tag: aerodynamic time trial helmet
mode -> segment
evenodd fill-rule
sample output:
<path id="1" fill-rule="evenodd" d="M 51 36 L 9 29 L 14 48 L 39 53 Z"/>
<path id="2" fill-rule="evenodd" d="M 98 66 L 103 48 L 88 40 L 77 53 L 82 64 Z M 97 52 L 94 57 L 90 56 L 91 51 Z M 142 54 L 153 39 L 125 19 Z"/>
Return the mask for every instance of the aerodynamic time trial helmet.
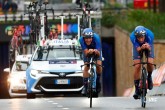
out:
<path id="1" fill-rule="evenodd" d="M 140 37 L 145 37 L 146 35 L 146 30 L 144 26 L 137 26 L 135 29 L 135 35 L 137 38 Z"/>
<path id="2" fill-rule="evenodd" d="M 82 33 L 84 38 L 88 38 L 93 37 L 93 30 L 90 28 L 86 28 L 82 31 L 84 32 Z"/>

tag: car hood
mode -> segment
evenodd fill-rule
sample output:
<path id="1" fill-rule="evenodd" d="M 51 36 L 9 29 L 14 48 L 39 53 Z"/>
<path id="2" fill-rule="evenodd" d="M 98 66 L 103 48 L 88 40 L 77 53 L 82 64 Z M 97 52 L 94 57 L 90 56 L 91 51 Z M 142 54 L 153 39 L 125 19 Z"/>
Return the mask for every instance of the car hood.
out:
<path id="1" fill-rule="evenodd" d="M 83 61 L 81 60 L 52 60 L 50 61 L 33 61 L 31 64 L 31 69 L 39 70 L 43 71 L 56 72 L 68 72 L 81 71 L 82 69 L 81 70 L 81 65 L 83 65 Z"/>

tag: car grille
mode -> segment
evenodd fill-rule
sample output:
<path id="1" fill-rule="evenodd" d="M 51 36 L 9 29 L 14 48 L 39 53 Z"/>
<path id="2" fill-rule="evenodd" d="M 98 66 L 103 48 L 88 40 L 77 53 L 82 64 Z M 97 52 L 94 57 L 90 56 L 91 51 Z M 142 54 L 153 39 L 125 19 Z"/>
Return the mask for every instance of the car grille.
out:
<path id="1" fill-rule="evenodd" d="M 41 79 L 40 80 L 35 87 L 35 89 L 40 89 L 40 85 L 45 88 L 48 89 L 74 89 L 81 88 L 83 85 L 83 77 L 45 77 Z M 58 79 L 69 79 L 70 80 L 70 84 L 55 84 L 55 80 L 57 80 Z"/>
<path id="2" fill-rule="evenodd" d="M 12 93 L 19 93 L 19 94 L 23 93 L 23 94 L 27 92 L 27 90 L 12 90 Z"/>

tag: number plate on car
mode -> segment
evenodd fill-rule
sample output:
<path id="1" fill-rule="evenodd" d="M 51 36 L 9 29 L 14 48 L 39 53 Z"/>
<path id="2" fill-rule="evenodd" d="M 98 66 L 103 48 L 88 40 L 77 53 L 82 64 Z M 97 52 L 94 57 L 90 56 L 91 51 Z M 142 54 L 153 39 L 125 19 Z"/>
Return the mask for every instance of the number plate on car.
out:
<path id="1" fill-rule="evenodd" d="M 68 79 L 57 79 L 56 81 L 55 79 L 55 84 L 70 84 L 70 80 Z"/>
<path id="2" fill-rule="evenodd" d="M 13 86 L 13 89 L 21 90 L 25 90 L 25 87 L 23 86 Z"/>

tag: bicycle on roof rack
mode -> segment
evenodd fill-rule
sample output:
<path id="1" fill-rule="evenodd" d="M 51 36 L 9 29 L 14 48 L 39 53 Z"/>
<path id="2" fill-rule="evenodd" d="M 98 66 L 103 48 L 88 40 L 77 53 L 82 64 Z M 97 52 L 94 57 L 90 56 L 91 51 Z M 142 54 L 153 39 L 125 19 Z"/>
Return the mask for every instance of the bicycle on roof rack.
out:
<path id="1" fill-rule="evenodd" d="M 94 98 L 98 97 L 96 82 L 97 77 L 96 70 L 96 66 L 100 66 L 103 67 L 103 66 L 96 63 L 97 61 L 97 55 L 96 57 L 95 53 L 94 53 L 90 55 L 88 55 L 88 57 L 90 60 L 88 64 L 81 65 L 81 69 L 83 66 L 89 66 L 90 67 L 89 71 L 90 69 L 88 81 L 87 95 L 89 99 L 90 97 L 90 108 L 92 108 L 92 98 L 96 97 Z"/>
<path id="2" fill-rule="evenodd" d="M 33 44 L 37 44 L 38 42 L 38 40 L 40 40 L 44 37 L 46 40 L 48 37 L 48 35 L 50 30 L 48 26 L 49 26 L 48 24 L 48 20 L 47 11 L 51 11 L 53 14 L 54 17 L 54 11 L 51 7 L 51 9 L 47 9 L 48 2 L 42 2 L 44 3 L 40 2 L 39 3 L 37 2 L 34 2 L 30 3 L 28 7 L 26 8 L 28 8 L 28 12 L 24 14 L 29 14 L 30 22 L 31 31 L 30 34 L 30 42 Z M 44 13 L 44 16 L 41 16 L 40 13 Z M 41 6 L 44 5 L 44 8 Z M 42 28 L 42 32 L 41 34 L 41 30 Z M 39 7 L 39 8 L 37 7 L 38 5 Z M 33 15 L 34 14 L 36 15 Z"/>
<path id="3" fill-rule="evenodd" d="M 139 97 L 141 100 L 141 107 L 145 108 L 146 106 L 146 101 L 147 99 L 146 98 L 148 86 L 148 82 L 147 79 L 148 75 L 147 70 L 145 65 L 149 64 L 154 65 L 155 69 L 156 68 L 156 64 L 150 63 L 148 61 L 148 56 L 149 50 L 142 50 L 140 56 L 141 56 L 141 60 L 140 63 L 133 64 L 133 66 L 140 64 L 141 64 L 141 77 L 139 85 L 140 95 L 140 97 Z"/>
<path id="4" fill-rule="evenodd" d="M 76 9 L 83 11 L 81 12 L 83 12 L 81 21 L 80 26 L 80 30 L 87 28 L 91 28 L 92 27 L 91 24 L 91 18 L 90 14 L 92 14 L 89 12 L 94 11 L 98 10 L 92 7 L 91 6 L 89 3 L 90 2 L 84 2 L 84 0 L 80 0 L 79 3 L 77 3 L 79 6 L 80 7 Z"/>

